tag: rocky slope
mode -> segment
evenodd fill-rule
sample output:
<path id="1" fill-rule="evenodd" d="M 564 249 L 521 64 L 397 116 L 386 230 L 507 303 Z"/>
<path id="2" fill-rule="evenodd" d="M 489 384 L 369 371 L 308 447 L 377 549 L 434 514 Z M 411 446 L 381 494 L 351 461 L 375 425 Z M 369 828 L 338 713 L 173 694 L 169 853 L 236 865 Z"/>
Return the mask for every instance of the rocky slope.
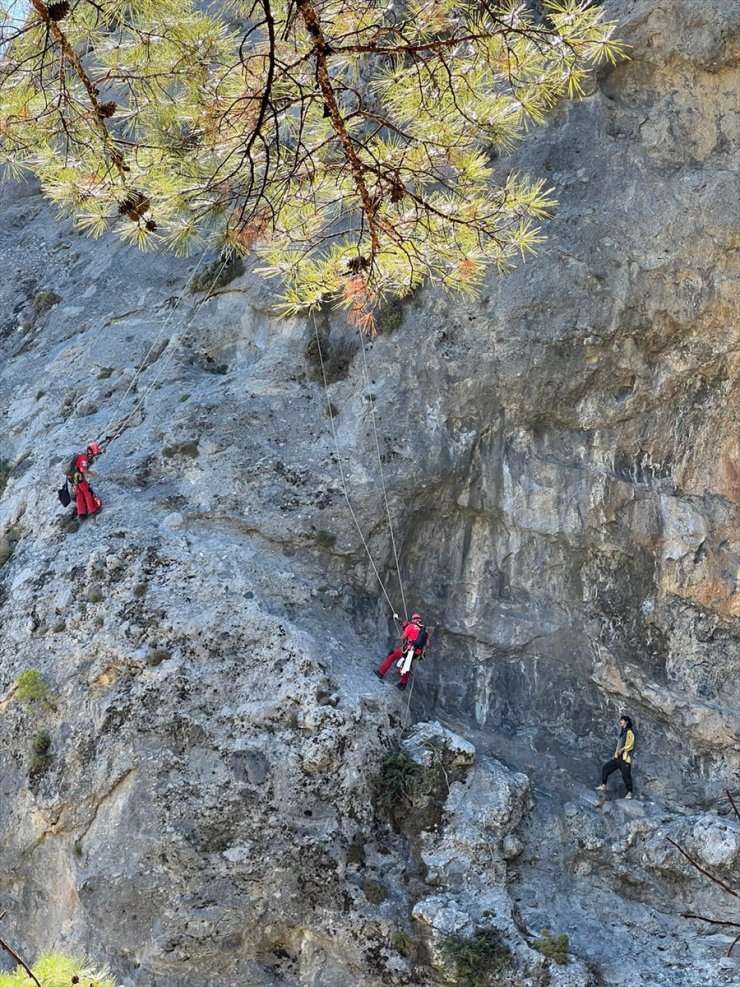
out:
<path id="1" fill-rule="evenodd" d="M 313 324 L 273 320 L 270 290 L 248 270 L 207 300 L 186 288 L 194 264 L 132 253 L 113 242 L 90 243 L 54 218 L 33 186 L 4 189 L 0 238 L 0 455 L 10 474 L 0 502 L 0 904 L 3 935 L 30 955 L 52 943 L 109 959 L 126 987 L 337 987 L 441 983 L 451 970 L 450 937 L 497 929 L 513 960 L 499 981 L 526 985 L 729 984 L 738 976 L 727 929 L 681 919 L 682 911 L 730 919 L 732 898 L 693 869 L 668 842 L 669 837 L 731 887 L 740 881 L 740 830 L 724 792 L 737 790 L 738 740 L 738 336 L 732 289 L 737 149 L 736 67 L 731 57 L 739 11 L 719 0 L 611 0 L 633 54 L 531 140 L 516 166 L 551 178 L 562 202 L 542 254 L 469 305 L 426 290 L 401 309 L 401 325 L 361 349 L 338 315 L 319 319 L 335 379 L 326 395 L 318 380 Z M 342 480 L 394 608 L 421 607 L 435 637 L 409 695 L 377 682 L 370 670 L 393 636 L 391 613 L 344 499 Z M 134 412 L 99 464 L 104 513 L 76 529 L 54 499 L 61 463 Z M 593 790 L 623 709 L 636 719 L 639 741 L 636 802 L 600 801 Z M 378 787 L 379 759 L 398 743 L 420 767 L 412 805 Z M 571 937 L 571 963 L 548 965 L 532 943 L 542 927 Z M 36 668 L 52 688 L 48 703 L 18 701 L 18 675 Z M 382 484 L 401 560 L 398 584 Z"/>

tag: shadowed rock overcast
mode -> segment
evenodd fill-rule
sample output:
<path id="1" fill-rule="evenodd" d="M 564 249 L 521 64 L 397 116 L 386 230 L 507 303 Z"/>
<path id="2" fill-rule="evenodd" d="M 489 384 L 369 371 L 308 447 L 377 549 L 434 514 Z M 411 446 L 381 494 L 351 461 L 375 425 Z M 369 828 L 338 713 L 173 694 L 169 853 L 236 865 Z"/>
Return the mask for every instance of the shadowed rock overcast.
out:
<path id="1" fill-rule="evenodd" d="M 740 946 L 725 956 L 738 928 L 686 920 L 682 911 L 737 923 L 736 899 L 688 864 L 669 837 L 730 888 L 740 885 L 740 827 L 726 793 L 738 795 L 740 694 L 738 338 L 732 233 L 737 227 L 737 5 L 715 0 L 610 0 L 633 58 L 600 74 L 586 100 L 564 106 L 503 167 L 551 179 L 561 203 L 540 254 L 507 278 L 490 277 L 479 301 L 465 303 L 428 289 L 381 317 L 383 332 L 363 349 L 339 312 L 317 320 L 333 371 L 327 397 L 319 380 L 312 322 L 273 320 L 271 288 L 247 269 L 208 299 L 187 288 L 194 263 L 138 253 L 111 239 L 91 243 L 56 218 L 34 185 L 6 185 L 0 208 L 0 458 L 9 477 L 0 501 L 0 911 L 7 909 L 0 934 L 29 957 L 50 945 L 108 960 L 126 987 L 367 987 L 441 983 L 453 960 L 444 939 L 497 928 L 513 965 L 490 983 L 544 987 L 736 984 Z M 394 622 L 343 497 L 340 462 L 359 523 L 396 609 L 403 610 L 381 484 L 385 483 L 407 601 L 433 630 L 432 648 L 405 694 L 371 674 L 393 640 Z M 146 398 L 96 467 L 104 512 L 77 528 L 55 498 L 68 459 L 135 406 Z M 625 802 L 615 775 L 606 801 L 594 791 L 624 711 L 634 718 L 638 736 L 635 801 Z M 420 770 L 412 804 L 385 806 L 377 781 L 381 756 L 399 739 Z M 33 667 L 51 686 L 50 704 L 18 702 L 16 679 Z M 570 962 L 551 963 L 532 945 L 542 928 L 570 936 Z"/>

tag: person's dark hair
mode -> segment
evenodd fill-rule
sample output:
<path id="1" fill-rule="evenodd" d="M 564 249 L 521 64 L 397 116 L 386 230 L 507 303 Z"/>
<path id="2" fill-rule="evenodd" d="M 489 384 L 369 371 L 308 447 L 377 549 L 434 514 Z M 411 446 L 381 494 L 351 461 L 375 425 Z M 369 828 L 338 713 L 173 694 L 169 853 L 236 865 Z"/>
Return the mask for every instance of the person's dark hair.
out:
<path id="1" fill-rule="evenodd" d="M 627 729 L 632 729 L 632 722 L 630 717 L 626 715 L 623 714 L 619 719 L 626 722 Z"/>

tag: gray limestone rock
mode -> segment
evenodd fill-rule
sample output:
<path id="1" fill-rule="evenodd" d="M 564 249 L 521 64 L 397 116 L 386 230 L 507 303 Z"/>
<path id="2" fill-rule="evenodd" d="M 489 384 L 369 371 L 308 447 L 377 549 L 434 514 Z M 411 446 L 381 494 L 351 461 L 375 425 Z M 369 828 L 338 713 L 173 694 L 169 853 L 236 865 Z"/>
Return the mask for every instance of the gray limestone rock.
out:
<path id="1" fill-rule="evenodd" d="M 515 156 L 497 162 L 551 180 L 561 203 L 540 255 L 506 278 L 490 277 L 477 301 L 461 301 L 425 288 L 403 305 L 400 327 L 359 346 L 345 378 L 322 390 L 304 353 L 314 330 L 307 320 L 273 321 L 270 291 L 250 268 L 208 301 L 188 291 L 193 265 L 164 255 L 142 256 L 111 240 L 91 242 L 54 217 L 34 185 L 3 188 L 0 231 L 0 500 L 0 899 L 4 937 L 30 957 L 52 945 L 108 960 L 124 987 L 437 987 L 444 965 L 440 938 L 494 928 L 512 954 L 511 987 L 730 985 L 738 978 L 730 928 L 685 920 L 684 912 L 733 921 L 732 898 L 693 867 L 668 838 L 731 888 L 739 885 L 740 834 L 731 803 L 740 769 L 738 645 L 738 340 L 732 253 L 738 132 L 735 114 L 738 6 L 715 0 L 606 0 L 632 53 L 629 61 L 602 69 L 586 99 L 563 107 Z M 405 693 L 371 674 L 397 633 L 391 613 L 420 608 L 433 640 Z M 116 433 L 97 465 L 102 514 L 77 523 L 54 493 L 73 452 Z M 615 778 L 605 799 L 593 792 L 625 710 L 637 725 L 636 800 L 625 802 Z M 378 782 L 384 755 L 400 749 L 420 769 L 417 789 L 384 808 Z M 570 936 L 568 965 L 550 964 L 532 945 L 542 929 Z M 32 667 L 50 686 L 49 702 L 19 703 L 16 679 Z M 324 314 L 331 340 L 351 339 L 341 312 Z M 39 291 L 54 291 L 60 300 L 42 314 L 32 315 Z"/>

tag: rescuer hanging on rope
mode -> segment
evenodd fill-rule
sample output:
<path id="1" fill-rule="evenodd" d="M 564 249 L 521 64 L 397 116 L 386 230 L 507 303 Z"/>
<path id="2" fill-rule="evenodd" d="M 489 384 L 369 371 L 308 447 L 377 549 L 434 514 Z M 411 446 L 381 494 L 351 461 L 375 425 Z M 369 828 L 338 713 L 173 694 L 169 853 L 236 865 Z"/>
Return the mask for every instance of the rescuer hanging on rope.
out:
<path id="1" fill-rule="evenodd" d="M 379 669 L 375 669 L 376 676 L 382 680 L 395 661 L 401 680 L 395 685 L 399 689 L 405 689 L 410 677 L 413 662 L 422 657 L 424 649 L 430 642 L 430 633 L 422 622 L 422 616 L 418 613 L 413 613 L 410 622 L 404 621 L 402 625 L 402 644 L 388 654 Z"/>
<path id="2" fill-rule="evenodd" d="M 73 458 L 67 478 L 72 487 L 72 493 L 76 500 L 77 517 L 91 516 L 101 510 L 102 504 L 90 485 L 87 478 L 98 475 L 89 468 L 102 451 L 97 443 L 92 442 L 87 447 L 86 452 L 77 454 Z"/>

